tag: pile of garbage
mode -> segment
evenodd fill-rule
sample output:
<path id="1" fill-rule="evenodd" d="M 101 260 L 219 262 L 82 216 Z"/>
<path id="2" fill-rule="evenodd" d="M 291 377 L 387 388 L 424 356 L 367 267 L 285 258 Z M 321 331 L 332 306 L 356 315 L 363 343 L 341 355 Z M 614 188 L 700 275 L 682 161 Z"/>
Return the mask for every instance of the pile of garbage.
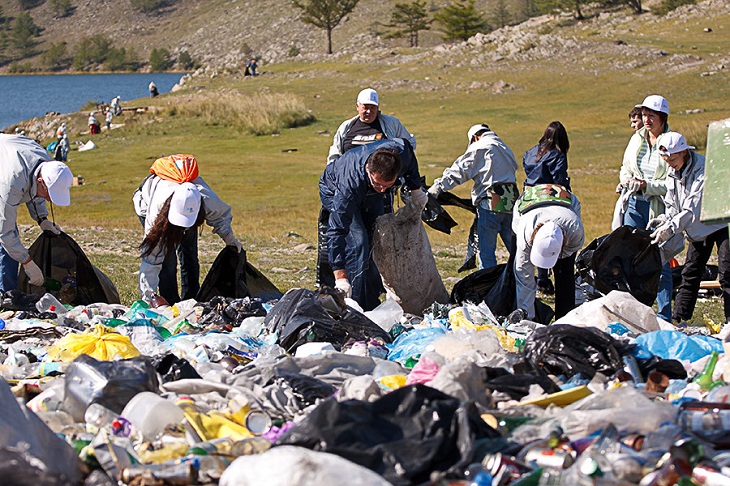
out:
<path id="1" fill-rule="evenodd" d="M 408 314 L 391 298 L 367 313 L 337 291 L 293 289 L 277 299 L 215 297 L 204 303 L 190 300 L 154 308 L 139 300 L 130 307 L 117 304 L 64 305 L 52 295 L 5 294 L 0 319 L 0 476 L 4 484 L 168 485 L 199 484 L 244 485 L 555 485 L 730 485 L 730 341 L 670 326 L 628 293 L 615 291 L 583 305 L 551 326 L 528 321 L 520 311 L 501 318 L 483 303 L 434 304 L 420 316 Z"/>

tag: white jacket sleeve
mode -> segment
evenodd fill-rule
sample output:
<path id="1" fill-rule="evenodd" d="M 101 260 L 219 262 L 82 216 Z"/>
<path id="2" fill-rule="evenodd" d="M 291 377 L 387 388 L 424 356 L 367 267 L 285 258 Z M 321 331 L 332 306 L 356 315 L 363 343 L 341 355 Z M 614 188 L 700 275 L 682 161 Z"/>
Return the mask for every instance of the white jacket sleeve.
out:
<path id="1" fill-rule="evenodd" d="M 330 147 L 327 159 L 327 165 L 333 162 L 342 155 L 343 151 L 344 138 L 350 126 L 354 121 L 358 117 L 356 117 L 343 121 L 338 128 L 333 138 L 333 142 Z"/>
<path id="2" fill-rule="evenodd" d="M 474 177 L 478 173 L 480 166 L 477 162 L 485 157 L 486 150 L 471 151 L 464 154 L 460 157 L 456 159 L 450 167 L 444 170 L 442 177 L 435 180 L 433 185 L 437 185 L 442 191 L 448 191 L 466 182 Z"/>
<path id="3" fill-rule="evenodd" d="M 222 238 L 232 233 L 232 208 L 220 199 L 217 195 L 207 184 L 203 179 L 199 177 L 194 182 L 197 186 L 203 198 L 203 202 L 205 207 L 205 219 L 207 224 L 213 228 L 213 232 Z"/>
<path id="4" fill-rule="evenodd" d="M 141 298 L 147 302 L 151 301 L 153 295 L 156 293 L 159 286 L 159 276 L 161 269 L 163 259 L 159 259 L 159 263 L 154 263 L 157 261 L 152 257 L 142 257 L 140 266 L 139 279 L 139 289 Z"/>

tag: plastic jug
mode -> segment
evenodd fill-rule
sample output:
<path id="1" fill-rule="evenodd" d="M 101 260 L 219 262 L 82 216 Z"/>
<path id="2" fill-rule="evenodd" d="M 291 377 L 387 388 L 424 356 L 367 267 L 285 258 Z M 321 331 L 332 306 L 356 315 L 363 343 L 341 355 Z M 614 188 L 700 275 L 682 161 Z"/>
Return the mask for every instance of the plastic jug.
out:
<path id="1" fill-rule="evenodd" d="M 140 392 L 129 401 L 120 415 L 128 420 L 141 432 L 145 439 L 152 440 L 160 433 L 164 430 L 167 425 L 180 423 L 184 418 L 184 413 L 175 403 L 151 392 Z"/>
<path id="2" fill-rule="evenodd" d="M 53 312 L 60 316 L 66 313 L 67 311 L 66 307 L 57 299 L 51 293 L 47 293 L 41 297 L 36 304 L 36 307 L 39 312 Z"/>

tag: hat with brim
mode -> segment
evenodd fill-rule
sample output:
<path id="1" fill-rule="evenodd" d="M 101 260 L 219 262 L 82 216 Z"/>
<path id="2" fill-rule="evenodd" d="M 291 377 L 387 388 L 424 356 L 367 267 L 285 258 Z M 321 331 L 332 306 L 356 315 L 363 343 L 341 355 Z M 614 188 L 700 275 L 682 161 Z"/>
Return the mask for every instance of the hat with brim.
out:
<path id="1" fill-rule="evenodd" d="M 489 131 L 490 129 L 488 125 L 486 124 L 476 124 L 478 125 L 473 125 L 468 131 L 468 140 L 470 143 L 473 137 L 473 136 L 482 131 Z"/>
<path id="2" fill-rule="evenodd" d="M 688 145 L 683 135 L 676 132 L 668 132 L 661 134 L 657 140 L 658 151 L 660 155 L 668 156 L 690 149 L 695 149 L 695 147 Z"/>
<path id="3" fill-rule="evenodd" d="M 186 182 L 177 187 L 173 193 L 168 214 L 168 221 L 174 225 L 186 228 L 192 227 L 196 222 L 201 205 L 201 195 L 196 185 L 188 182 Z"/>
<path id="4" fill-rule="evenodd" d="M 538 230 L 534 238 L 530 254 L 530 260 L 536 267 L 547 269 L 554 267 L 561 253 L 564 236 L 562 230 L 556 223 L 550 221 L 543 224 Z"/>
<path id="5" fill-rule="evenodd" d="M 65 163 L 54 161 L 49 161 L 41 164 L 40 173 L 43 180 L 48 190 L 50 200 L 54 204 L 60 206 L 66 206 L 70 205 L 70 190 L 73 180 L 73 176 L 69 167 Z"/>
<path id="6" fill-rule="evenodd" d="M 669 106 L 667 100 L 663 97 L 659 95 L 648 95 L 644 100 L 641 105 L 641 107 L 650 109 L 650 110 L 663 113 L 669 115 L 670 111 Z"/>
<path id="7" fill-rule="evenodd" d="M 360 91 L 357 98 L 357 104 L 372 105 L 379 106 L 379 98 L 378 93 L 373 88 L 367 88 Z"/>

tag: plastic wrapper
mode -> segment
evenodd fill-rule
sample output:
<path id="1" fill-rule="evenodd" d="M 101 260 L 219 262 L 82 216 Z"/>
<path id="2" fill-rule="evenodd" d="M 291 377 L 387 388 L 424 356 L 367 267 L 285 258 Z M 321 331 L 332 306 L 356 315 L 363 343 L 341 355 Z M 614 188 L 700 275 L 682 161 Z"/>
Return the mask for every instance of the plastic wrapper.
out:
<path id="1" fill-rule="evenodd" d="M 697 361 L 714 351 L 720 353 L 724 352 L 722 343 L 719 339 L 708 336 L 698 335 L 687 335 L 679 331 L 661 330 L 647 333 L 637 337 L 636 342 L 637 349 L 634 354 L 641 358 L 649 358 L 654 355 L 666 359 L 685 360 L 691 362 Z"/>
<path id="2" fill-rule="evenodd" d="M 585 328 L 562 324 L 536 329 L 525 342 L 523 352 L 526 360 L 535 368 L 540 368 L 551 374 L 558 375 L 562 374 L 571 377 L 579 373 L 591 379 L 598 371 L 609 377 L 624 366 L 621 356 L 627 352 L 627 345 L 613 338 L 609 335 L 595 328 Z"/>
<path id="3" fill-rule="evenodd" d="M 415 329 L 406 333 L 401 334 L 392 344 L 387 347 L 390 349 L 388 356 L 389 360 L 397 362 L 405 366 L 410 359 L 416 358 L 426 351 L 426 347 L 434 341 L 447 333 L 442 328 L 426 328 L 424 329 Z"/>
<path id="4" fill-rule="evenodd" d="M 296 445 L 324 452 L 331 452 L 376 472 L 395 485 L 420 484 L 433 478 L 465 469 L 471 463 L 475 448 L 474 440 L 499 437 L 499 433 L 482 421 L 475 406 L 423 385 L 416 385 L 398 389 L 371 403 L 354 400 L 343 402 L 327 399 L 279 439 L 278 445 Z"/>
<path id="5" fill-rule="evenodd" d="M 51 359 L 66 362 L 72 361 L 81 355 L 86 355 L 99 360 L 106 361 L 118 358 L 130 358 L 139 356 L 139 352 L 131 342 L 129 338 L 118 333 L 102 325 L 96 325 L 87 332 L 80 334 L 68 334 L 47 350 Z"/>
<path id="6" fill-rule="evenodd" d="M 64 409 L 68 412 L 78 421 L 82 421 L 87 407 L 92 403 L 98 403 L 112 410 L 117 413 L 121 413 L 128 401 L 138 393 L 142 391 L 159 392 L 159 379 L 155 368 L 150 360 L 143 358 L 136 358 L 114 361 L 99 361 L 86 355 L 81 355 L 70 363 L 66 371 L 64 394 Z"/>
<path id="7" fill-rule="evenodd" d="M 206 302 L 217 296 L 236 298 L 251 297 L 256 297 L 266 301 L 277 299 L 284 295 L 264 275 L 248 262 L 245 250 L 237 251 L 234 247 L 226 246 L 218 255 L 205 278 L 195 299 L 200 302 Z"/>
<path id="8" fill-rule="evenodd" d="M 380 338 L 387 343 L 391 342 L 390 335 L 362 314 L 344 305 L 341 294 L 335 290 L 331 293 L 319 293 L 305 289 L 292 289 L 270 310 L 264 322 L 269 331 L 278 335 L 277 343 L 289 352 L 294 352 L 299 345 L 308 342 L 330 342 L 338 350 L 351 339 L 358 341 Z"/>
<path id="9" fill-rule="evenodd" d="M 173 352 L 168 354 L 156 357 L 154 360 L 157 372 L 159 373 L 163 383 L 185 379 L 200 379 L 201 377 L 193 367 L 186 359 L 177 357 Z"/>

